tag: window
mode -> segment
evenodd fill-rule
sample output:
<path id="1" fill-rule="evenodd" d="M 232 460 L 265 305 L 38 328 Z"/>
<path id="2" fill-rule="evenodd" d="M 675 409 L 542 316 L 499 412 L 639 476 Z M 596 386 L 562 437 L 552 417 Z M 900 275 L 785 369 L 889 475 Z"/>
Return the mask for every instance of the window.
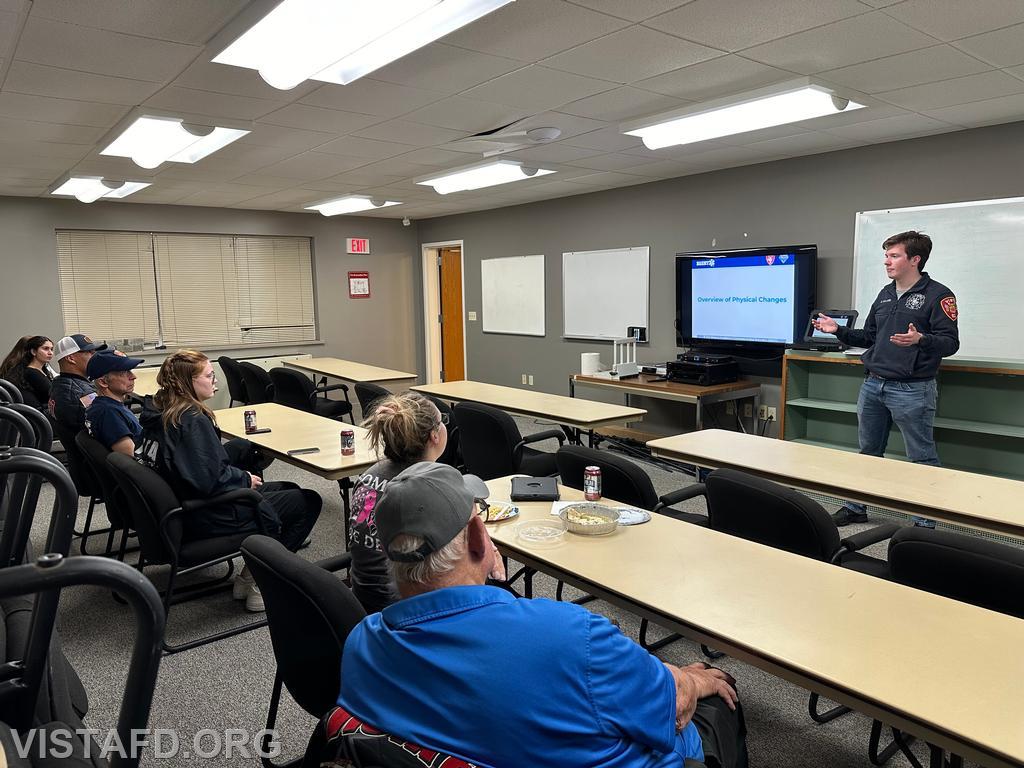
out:
<path id="1" fill-rule="evenodd" d="M 311 244 L 310 238 L 57 230 L 62 305 L 66 334 L 81 332 L 103 339 L 142 338 L 148 344 L 204 347 L 290 342 L 316 339 L 316 324 L 313 303 Z"/>

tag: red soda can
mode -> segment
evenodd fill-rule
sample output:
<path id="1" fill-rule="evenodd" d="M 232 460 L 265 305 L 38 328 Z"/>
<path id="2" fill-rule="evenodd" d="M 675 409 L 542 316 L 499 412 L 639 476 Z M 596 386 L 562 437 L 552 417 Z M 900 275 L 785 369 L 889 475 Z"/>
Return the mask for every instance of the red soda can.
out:
<path id="1" fill-rule="evenodd" d="M 599 466 L 592 465 L 585 468 L 584 479 L 584 496 L 587 501 L 598 501 L 601 497 L 602 493 L 601 488 L 601 470 Z"/>
<path id="2" fill-rule="evenodd" d="M 251 434 L 257 430 L 257 418 L 255 410 L 245 410 L 243 415 L 244 417 L 244 428 L 246 433 Z"/>
<path id="3" fill-rule="evenodd" d="M 347 428 L 340 431 L 340 442 L 341 454 L 344 456 L 354 455 L 355 451 L 355 435 L 352 429 Z"/>

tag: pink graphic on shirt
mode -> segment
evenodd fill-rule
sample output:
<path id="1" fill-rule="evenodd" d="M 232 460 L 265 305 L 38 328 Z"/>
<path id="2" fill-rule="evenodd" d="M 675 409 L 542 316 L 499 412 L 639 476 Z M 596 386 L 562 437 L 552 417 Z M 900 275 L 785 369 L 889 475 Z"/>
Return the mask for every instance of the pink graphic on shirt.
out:
<path id="1" fill-rule="evenodd" d="M 378 495 L 377 491 L 369 488 L 365 488 L 362 498 L 357 501 L 361 501 L 361 506 L 357 508 L 354 518 L 354 524 L 357 525 L 364 523 L 369 523 L 372 519 Z"/>

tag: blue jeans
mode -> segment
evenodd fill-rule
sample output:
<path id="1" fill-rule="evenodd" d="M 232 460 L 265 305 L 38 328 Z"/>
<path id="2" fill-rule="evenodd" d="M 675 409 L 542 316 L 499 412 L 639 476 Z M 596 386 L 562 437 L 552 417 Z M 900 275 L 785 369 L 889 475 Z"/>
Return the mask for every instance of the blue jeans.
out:
<path id="1" fill-rule="evenodd" d="M 891 427 L 894 421 L 904 438 L 907 456 L 913 463 L 940 466 L 933 435 L 933 423 L 936 410 L 937 388 L 935 379 L 905 382 L 886 380 L 869 375 L 860 388 L 857 406 L 860 453 L 879 457 L 884 454 Z M 861 512 L 865 511 L 864 505 L 847 501 L 846 506 Z M 915 517 L 915 522 L 925 519 Z"/>

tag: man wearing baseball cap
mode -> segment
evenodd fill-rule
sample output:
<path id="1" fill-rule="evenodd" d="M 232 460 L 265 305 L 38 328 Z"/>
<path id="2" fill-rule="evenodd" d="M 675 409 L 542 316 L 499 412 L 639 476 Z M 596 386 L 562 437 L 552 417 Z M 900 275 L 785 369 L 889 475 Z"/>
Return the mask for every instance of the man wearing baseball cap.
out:
<path id="1" fill-rule="evenodd" d="M 82 334 L 76 334 L 59 339 L 51 362 L 58 364 L 61 373 L 52 381 L 49 405 L 50 412 L 60 427 L 66 430 L 69 437 L 74 435 L 84 427 L 86 405 L 95 395 L 95 389 L 86 377 L 86 369 L 90 359 L 96 351 L 108 349 L 106 344 L 93 342 L 89 337 Z"/>
<path id="2" fill-rule="evenodd" d="M 87 365 L 87 376 L 95 385 L 97 396 L 86 409 L 85 424 L 89 434 L 110 450 L 120 452 L 130 456 L 134 454 L 136 442 L 141 440 L 143 431 L 139 420 L 124 403 L 125 398 L 133 391 L 135 378 L 132 370 L 145 360 L 126 357 L 112 350 L 105 350 L 94 353 Z"/>
<path id="3" fill-rule="evenodd" d="M 423 462 L 410 467 L 390 481 L 375 511 L 378 534 L 403 599 L 362 621 L 347 637 L 338 705 L 355 720 L 429 749 L 444 751 L 473 764 L 490 766 L 591 765 L 680 768 L 691 759 L 729 768 L 746 766 L 745 730 L 735 691 L 727 674 L 700 663 L 681 668 L 665 664 L 622 635 L 610 621 L 575 604 L 519 598 L 486 582 L 498 556 L 478 511 L 478 499 L 486 498 L 487 488 L 479 479 L 442 464 Z"/>

